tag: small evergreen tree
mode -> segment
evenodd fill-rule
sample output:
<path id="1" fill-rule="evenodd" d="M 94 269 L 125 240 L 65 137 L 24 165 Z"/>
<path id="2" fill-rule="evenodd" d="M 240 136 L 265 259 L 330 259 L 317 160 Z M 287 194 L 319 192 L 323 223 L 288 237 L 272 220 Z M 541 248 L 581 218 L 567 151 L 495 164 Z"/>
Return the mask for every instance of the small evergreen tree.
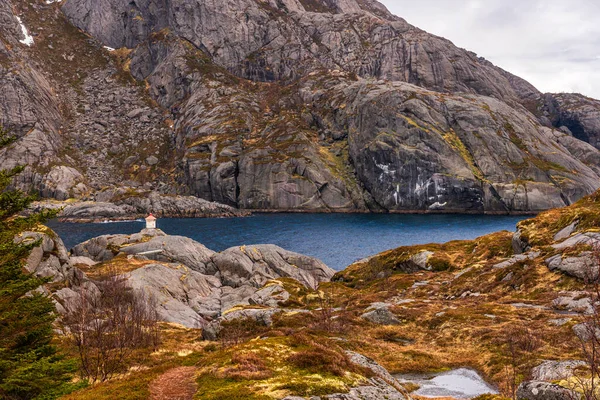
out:
<path id="1" fill-rule="evenodd" d="M 15 236 L 24 231 L 33 228 L 50 215 L 37 214 L 27 217 L 19 217 L 18 213 L 28 206 L 33 198 L 18 191 L 8 191 L 7 188 L 15 175 L 22 171 L 21 166 L 8 171 L 0 171 L 0 399 L 46 399 L 53 398 L 61 394 L 70 378 L 74 365 L 62 357 L 51 342 L 53 335 L 53 328 L 52 324 L 55 319 L 55 308 L 51 300 L 40 291 L 36 291 L 45 281 L 27 273 L 24 269 L 24 261 L 32 249 L 37 243 L 26 245 L 14 243 Z"/>

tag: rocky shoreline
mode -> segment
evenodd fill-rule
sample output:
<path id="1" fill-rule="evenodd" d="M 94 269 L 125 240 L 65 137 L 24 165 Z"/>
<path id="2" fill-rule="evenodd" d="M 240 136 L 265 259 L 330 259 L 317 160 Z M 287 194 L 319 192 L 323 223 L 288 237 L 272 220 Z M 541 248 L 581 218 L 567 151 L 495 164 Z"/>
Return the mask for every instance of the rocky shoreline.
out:
<path id="1" fill-rule="evenodd" d="M 135 196 L 118 198 L 119 199 L 110 198 L 105 201 L 41 201 L 33 203 L 28 212 L 38 212 L 44 210 L 60 210 L 58 216 L 59 222 L 75 222 L 79 223 L 113 221 L 129 221 L 144 218 L 151 213 L 161 218 L 217 218 L 240 217 L 249 216 L 250 212 L 214 202 L 210 202 L 193 196 L 182 196 L 162 195 L 155 192 L 145 194 L 136 194 Z"/>
<path id="2" fill-rule="evenodd" d="M 169 207 L 160 206 L 136 205 L 119 203 L 88 201 L 64 201 L 46 200 L 35 202 L 26 213 L 33 212 L 39 212 L 43 210 L 60 210 L 57 217 L 59 222 L 78 223 L 123 222 L 139 220 L 144 218 L 150 213 L 160 218 L 224 218 L 247 217 L 255 213 L 266 214 L 384 214 L 407 215 L 486 215 L 509 216 L 534 216 L 541 212 L 527 211 L 512 211 L 508 212 L 496 211 L 487 211 L 483 212 L 455 210 L 408 210 L 400 211 L 396 210 L 384 211 L 349 210 L 336 210 L 260 209 L 244 210 L 188 196 L 189 197 L 176 197 L 172 204 L 187 202 L 193 203 L 194 207 L 187 209 L 182 209 L 177 206 Z"/>

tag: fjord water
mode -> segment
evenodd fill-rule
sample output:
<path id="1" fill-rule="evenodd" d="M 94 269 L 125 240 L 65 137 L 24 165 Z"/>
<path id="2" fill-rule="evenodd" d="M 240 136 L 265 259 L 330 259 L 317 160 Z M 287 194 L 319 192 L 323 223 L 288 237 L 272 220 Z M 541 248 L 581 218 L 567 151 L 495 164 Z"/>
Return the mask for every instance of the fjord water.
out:
<path id="1" fill-rule="evenodd" d="M 345 214 L 257 214 L 244 218 L 198 219 L 158 219 L 158 228 L 169 234 L 189 237 L 218 252 L 234 246 L 260 244 L 275 244 L 286 249 L 318 258 L 337 271 L 343 269 L 355 261 L 398 246 L 432 243 L 440 243 L 460 239 L 472 239 L 493 232 L 503 230 L 514 231 L 517 222 L 527 217 L 520 216 L 458 215 Z M 144 228 L 144 221 L 104 223 L 60 223 L 52 220 L 49 226 L 57 232 L 68 248 L 91 238 L 106 234 L 132 234 Z"/>

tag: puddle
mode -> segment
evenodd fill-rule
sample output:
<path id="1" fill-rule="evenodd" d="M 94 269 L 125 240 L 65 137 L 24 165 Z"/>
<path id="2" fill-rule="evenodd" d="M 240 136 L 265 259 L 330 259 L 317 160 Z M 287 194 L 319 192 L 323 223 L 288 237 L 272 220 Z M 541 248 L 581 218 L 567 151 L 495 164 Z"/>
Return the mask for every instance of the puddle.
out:
<path id="1" fill-rule="evenodd" d="M 484 394 L 498 394 L 497 390 L 484 381 L 482 377 L 476 372 L 470 369 L 462 368 L 436 374 L 407 374 L 397 375 L 396 378 L 401 382 L 413 383 L 421 387 L 411 394 L 429 398 L 452 397 L 458 399 L 471 399 Z"/>

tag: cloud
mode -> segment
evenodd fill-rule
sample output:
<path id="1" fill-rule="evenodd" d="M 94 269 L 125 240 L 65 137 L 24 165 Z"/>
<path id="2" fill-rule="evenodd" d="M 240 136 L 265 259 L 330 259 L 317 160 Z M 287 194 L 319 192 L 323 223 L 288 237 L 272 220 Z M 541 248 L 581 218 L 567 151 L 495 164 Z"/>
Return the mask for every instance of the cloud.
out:
<path id="1" fill-rule="evenodd" d="M 501 67 L 527 80 L 544 92 L 578 92 L 600 99 L 600 24 L 597 17 L 600 13 L 600 2 L 596 0 L 469 0 L 380 0 L 394 13 L 402 17 L 415 26 L 453 41 L 458 46 L 473 51 Z"/>

